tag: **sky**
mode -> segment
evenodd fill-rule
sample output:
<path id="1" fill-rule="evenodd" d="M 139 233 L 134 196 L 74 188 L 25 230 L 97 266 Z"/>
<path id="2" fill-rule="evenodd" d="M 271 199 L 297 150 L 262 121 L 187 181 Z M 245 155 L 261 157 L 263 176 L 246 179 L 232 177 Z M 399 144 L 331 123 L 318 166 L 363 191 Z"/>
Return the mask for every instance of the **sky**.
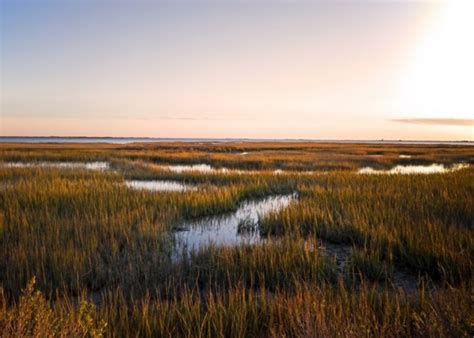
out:
<path id="1" fill-rule="evenodd" d="M 80 0 L 48 1 L 0 0 L 0 100 L 0 136 L 75 136 L 281 138 L 335 139 L 474 140 L 474 19 L 474 1 L 455 0 L 442 2 L 384 1 L 272 1 L 268 0 L 208 1 L 144 1 Z"/>

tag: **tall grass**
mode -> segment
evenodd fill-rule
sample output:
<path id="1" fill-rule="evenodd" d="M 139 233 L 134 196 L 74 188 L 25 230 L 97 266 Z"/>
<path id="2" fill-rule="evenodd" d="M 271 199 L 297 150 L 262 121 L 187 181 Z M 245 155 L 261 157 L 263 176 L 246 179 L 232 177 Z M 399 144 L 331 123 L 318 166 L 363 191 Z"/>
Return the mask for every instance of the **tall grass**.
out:
<path id="1" fill-rule="evenodd" d="M 108 336 L 173 337 L 245 337 L 252 336 L 275 337 L 289 336 L 295 337 L 370 336 L 390 337 L 411 336 L 450 337 L 471 337 L 474 331 L 472 325 L 472 302 L 468 296 L 474 290 L 464 288 L 440 290 L 435 293 L 423 289 L 415 296 L 399 293 L 381 293 L 364 283 L 357 292 L 339 283 L 335 286 L 322 287 L 301 282 L 292 291 L 278 290 L 270 293 L 263 288 L 256 292 L 240 285 L 236 285 L 222 292 L 203 292 L 198 289 L 188 289 L 175 296 L 160 300 L 145 297 L 131 303 L 124 298 L 120 290 L 110 292 L 96 310 L 85 302 L 78 310 L 60 302 L 56 302 L 52 310 L 40 294 L 32 297 L 28 294 L 19 306 L 1 308 L 0 329 L 5 337 L 33 334 L 37 336 L 62 336 L 66 335 L 99 336 L 103 332 Z M 38 314 L 33 319 L 31 313 Z"/>
<path id="2" fill-rule="evenodd" d="M 261 221 L 260 227 L 263 234 L 300 234 L 304 236 L 314 234 L 332 243 L 350 243 L 377 253 L 381 259 L 408 267 L 417 272 L 428 273 L 433 279 L 441 279 L 453 283 L 469 280 L 474 276 L 474 236 L 473 232 L 474 210 L 474 176 L 471 170 L 443 175 L 373 176 L 369 177 L 333 174 L 317 185 L 301 185 L 301 197 L 300 201 L 277 213 L 271 214 Z"/>
<path id="3" fill-rule="evenodd" d="M 262 143 L 205 145 L 168 143 L 157 145 L 0 145 L 0 159 L 6 161 L 80 161 L 103 160 L 111 162 L 114 171 L 97 172 L 80 169 L 34 168 L 0 168 L 0 336 L 180 336 L 191 337 L 232 336 L 472 336 L 472 281 L 474 277 L 474 171 L 470 168 L 447 174 L 421 175 L 359 175 L 349 172 L 362 165 L 388 167 L 400 161 L 399 153 L 415 155 L 413 161 L 451 163 L 461 160 L 472 163 L 472 150 L 468 147 L 341 145 L 305 143 Z M 210 246 L 176 261 L 172 260 L 173 226 L 183 220 L 235 211 L 244 200 L 295 192 L 299 195 L 287 208 L 261 218 L 258 225 L 263 240 L 256 245 L 231 247 Z M 168 179 L 203 185 L 203 190 L 184 192 L 149 192 L 129 189 L 122 183 L 127 179 Z M 173 173 L 157 167 L 157 163 L 208 163 L 216 167 L 269 169 L 251 174 L 227 173 Z M 345 269 L 338 269 L 334 260 L 318 247 L 320 241 L 354 246 Z M 400 267 L 421 281 L 433 280 L 428 289 L 422 283 L 411 292 L 390 285 Z M 298 170 L 324 168 L 342 169 L 329 172 L 300 174 Z M 283 168 L 291 170 L 275 176 L 273 168 Z"/>
<path id="4" fill-rule="evenodd" d="M 435 162 L 447 165 L 459 162 L 474 163 L 474 152 L 472 146 L 438 145 L 410 145 L 350 144 L 339 144 L 304 142 L 247 142 L 205 143 L 201 144 L 180 142 L 162 142 L 151 144 L 131 144 L 127 145 L 99 144 L 0 144 L 0 161 L 91 161 L 112 159 L 123 160 L 139 160 L 152 163 L 167 164 L 207 164 L 217 167 L 244 169 L 328 170 L 355 170 L 360 167 L 371 166 L 378 169 L 387 169 L 398 164 L 427 164 Z M 399 158 L 400 154 L 413 156 L 410 158 Z"/>
<path id="5" fill-rule="evenodd" d="M 36 276 L 40 287 L 50 292 L 60 287 L 76 292 L 81 285 L 93 290 L 100 290 L 106 285 L 126 285 L 132 288 L 144 279 L 155 278 L 154 270 L 169 258 L 171 247 L 169 231 L 175 223 L 186 219 L 228 212 L 236 209 L 241 201 L 251 198 L 258 198 L 269 194 L 289 192 L 292 187 L 285 183 L 273 184 L 259 179 L 248 185 L 242 184 L 188 193 L 157 193 L 130 190 L 121 184 L 120 177 L 113 174 L 82 171 L 64 171 L 53 169 L 0 169 L 0 176 L 14 178 L 14 184 L 0 193 L 0 205 L 3 222 L 1 236 L 2 244 L 0 266 L 4 288 L 18 295 L 21 285 L 25 285 L 30 278 Z"/>

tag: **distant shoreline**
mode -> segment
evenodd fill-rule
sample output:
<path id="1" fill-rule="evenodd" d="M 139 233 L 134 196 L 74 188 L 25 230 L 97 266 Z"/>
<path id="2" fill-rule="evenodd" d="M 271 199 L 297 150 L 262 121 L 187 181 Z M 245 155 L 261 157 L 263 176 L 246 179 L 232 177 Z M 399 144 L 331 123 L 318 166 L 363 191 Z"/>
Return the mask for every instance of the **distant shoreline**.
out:
<path id="1" fill-rule="evenodd" d="M 322 139 L 281 139 L 247 138 L 165 138 L 143 137 L 112 137 L 108 136 L 100 137 L 76 136 L 39 136 L 35 137 L 25 136 L 0 136 L 0 143 L 106 143 L 117 144 L 140 143 L 167 142 L 196 142 L 209 143 L 216 142 L 220 143 L 233 142 L 303 142 L 326 143 L 341 143 L 380 144 L 415 144 L 436 145 L 440 144 L 445 145 L 463 145 L 474 146 L 474 141 L 451 141 L 429 140 L 344 140 Z"/>

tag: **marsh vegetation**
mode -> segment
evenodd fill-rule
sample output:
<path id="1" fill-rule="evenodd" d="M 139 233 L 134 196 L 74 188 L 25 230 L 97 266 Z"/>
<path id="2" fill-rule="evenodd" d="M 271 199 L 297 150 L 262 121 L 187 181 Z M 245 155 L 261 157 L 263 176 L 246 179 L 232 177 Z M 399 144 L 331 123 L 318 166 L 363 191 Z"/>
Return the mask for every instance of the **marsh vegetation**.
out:
<path id="1" fill-rule="evenodd" d="M 100 144 L 0 144 L 0 162 L 26 165 L 0 165 L 0 336 L 141 336 L 192 337 L 215 336 L 243 337 L 248 336 L 470 336 L 474 335 L 472 302 L 474 265 L 474 148 L 467 146 L 281 143 L 247 143 L 212 144 L 170 143 L 118 145 Z M 450 169 L 458 163 L 464 163 L 458 170 L 402 175 L 360 175 L 357 170 L 366 167 L 387 171 L 397 166 L 429 166 L 436 163 Z M 97 170 L 78 163 L 108 163 Z M 180 170 L 196 165 L 207 170 Z"/>

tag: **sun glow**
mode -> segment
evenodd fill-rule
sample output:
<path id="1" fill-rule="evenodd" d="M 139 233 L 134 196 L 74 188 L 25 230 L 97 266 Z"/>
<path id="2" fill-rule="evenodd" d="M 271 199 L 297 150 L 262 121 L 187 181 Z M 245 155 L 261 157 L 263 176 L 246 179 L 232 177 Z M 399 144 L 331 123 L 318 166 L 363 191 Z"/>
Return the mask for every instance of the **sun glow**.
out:
<path id="1" fill-rule="evenodd" d="M 474 118 L 474 37 L 474 1 L 451 1 L 444 4 L 442 9 L 434 22 L 433 27 L 415 50 L 415 54 L 406 74 L 402 79 L 400 94 L 395 112 L 398 117 L 435 118 Z"/>

